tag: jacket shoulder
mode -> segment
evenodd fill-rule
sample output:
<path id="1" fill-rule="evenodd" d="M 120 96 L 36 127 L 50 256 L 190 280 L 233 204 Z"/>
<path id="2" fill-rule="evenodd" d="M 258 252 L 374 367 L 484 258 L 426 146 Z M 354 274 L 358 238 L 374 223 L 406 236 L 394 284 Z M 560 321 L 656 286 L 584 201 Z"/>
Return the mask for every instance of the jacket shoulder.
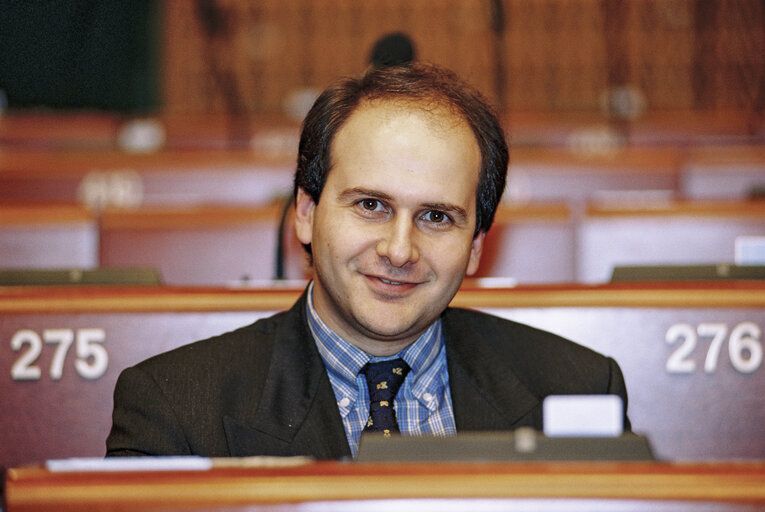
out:
<path id="1" fill-rule="evenodd" d="M 497 365 L 506 365 L 538 396 L 557 393 L 601 393 L 608 387 L 614 363 L 611 359 L 591 349 L 548 331 L 497 316 L 468 309 L 450 308 L 445 313 L 446 332 L 455 337 L 447 343 L 466 344 L 465 350 L 472 345 L 480 345 L 481 349 L 473 348 L 495 356 Z"/>
<path id="2" fill-rule="evenodd" d="M 279 326 L 286 312 L 257 320 L 251 324 L 221 334 L 180 346 L 174 349 L 155 355 L 136 365 L 145 371 L 181 365 L 197 364 L 227 366 L 248 356 L 257 357 L 266 357 L 270 354 L 272 344 Z"/>

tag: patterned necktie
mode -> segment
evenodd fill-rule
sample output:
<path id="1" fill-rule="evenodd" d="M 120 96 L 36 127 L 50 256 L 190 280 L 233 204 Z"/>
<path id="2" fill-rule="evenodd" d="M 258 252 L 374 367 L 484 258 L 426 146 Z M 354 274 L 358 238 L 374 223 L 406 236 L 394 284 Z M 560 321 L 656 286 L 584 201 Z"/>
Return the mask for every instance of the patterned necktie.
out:
<path id="1" fill-rule="evenodd" d="M 375 363 L 367 363 L 360 371 L 366 376 L 370 399 L 370 414 L 369 419 L 364 429 L 365 432 L 382 432 L 386 438 L 393 432 L 400 432 L 397 422 L 393 405 L 394 399 L 410 368 L 401 358 L 392 360 L 388 360 Z"/>

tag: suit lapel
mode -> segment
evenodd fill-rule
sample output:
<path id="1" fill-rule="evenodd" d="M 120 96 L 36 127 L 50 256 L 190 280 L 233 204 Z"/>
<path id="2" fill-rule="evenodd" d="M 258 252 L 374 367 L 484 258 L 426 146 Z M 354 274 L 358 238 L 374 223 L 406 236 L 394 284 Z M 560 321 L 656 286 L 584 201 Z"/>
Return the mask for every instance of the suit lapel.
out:
<path id="1" fill-rule="evenodd" d="M 251 422 L 244 424 L 230 417 L 223 418 L 231 456 L 266 455 L 285 456 L 308 455 L 321 459 L 339 459 L 351 455 L 333 392 L 322 361 L 307 325 L 304 294 L 279 322 L 265 384 Z M 506 430 L 540 423 L 540 402 L 518 378 L 509 365 L 500 359 L 487 340 L 491 337 L 511 337 L 511 332 L 486 332 L 467 315 L 448 309 L 443 316 L 443 323 L 452 401 L 458 431 Z"/>
<path id="2" fill-rule="evenodd" d="M 350 452 L 332 388 L 305 318 L 305 293 L 279 321 L 266 380 L 251 425 L 243 425 L 230 418 L 224 420 L 232 456 L 259 455 L 309 455 L 323 459 L 329 459 L 350 456 Z"/>
<path id="3" fill-rule="evenodd" d="M 540 401 L 518 378 L 510 366 L 500 359 L 487 341 L 487 336 L 498 336 L 511 337 L 509 332 L 498 333 L 486 332 L 459 311 L 448 309 L 442 317 L 452 400 L 457 431 L 508 430 L 521 426 L 532 425 L 540 421 Z"/>

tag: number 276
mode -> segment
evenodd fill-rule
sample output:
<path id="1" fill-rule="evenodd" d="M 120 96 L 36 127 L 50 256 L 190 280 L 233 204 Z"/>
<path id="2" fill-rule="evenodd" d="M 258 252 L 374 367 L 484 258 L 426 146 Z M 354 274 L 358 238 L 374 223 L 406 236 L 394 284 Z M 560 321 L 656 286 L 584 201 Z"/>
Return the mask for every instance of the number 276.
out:
<path id="1" fill-rule="evenodd" d="M 693 373 L 696 369 L 696 361 L 692 358 L 692 354 L 696 347 L 700 338 L 709 339 L 709 345 L 704 362 L 704 372 L 711 373 L 716 371 L 721 350 L 727 341 L 729 359 L 734 369 L 741 373 L 752 373 L 760 367 L 763 359 L 763 350 L 761 340 L 761 328 L 753 322 L 744 322 L 735 326 L 728 337 L 728 326 L 723 323 L 700 323 L 695 329 L 691 324 L 681 323 L 673 325 L 667 330 L 665 339 L 668 344 L 675 344 L 680 342 L 679 346 L 671 353 L 666 363 L 666 369 L 668 373 Z"/>

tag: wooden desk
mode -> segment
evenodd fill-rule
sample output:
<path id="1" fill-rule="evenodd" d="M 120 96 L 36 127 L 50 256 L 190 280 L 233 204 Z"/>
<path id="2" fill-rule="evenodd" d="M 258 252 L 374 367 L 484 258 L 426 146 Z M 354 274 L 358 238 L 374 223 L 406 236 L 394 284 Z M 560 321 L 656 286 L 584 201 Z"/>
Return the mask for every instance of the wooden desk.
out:
<path id="1" fill-rule="evenodd" d="M 188 205 L 213 203 L 246 205 L 262 204 L 291 192 L 294 172 L 294 159 L 246 150 L 233 151 L 213 150 L 166 150 L 155 153 L 139 154 L 116 151 L 78 151 L 56 152 L 0 151 L 0 200 L 33 201 L 82 202 L 98 209 L 108 206 L 133 207 L 144 205 Z"/>
<path id="2" fill-rule="evenodd" d="M 114 148 L 120 122 L 119 116 L 102 112 L 42 112 L 32 110 L 28 111 L 4 112 L 0 121 L 0 149 L 29 149 L 39 151 L 52 151 L 66 149 L 107 149 Z"/>
<path id="3" fill-rule="evenodd" d="M 620 203 L 593 203 L 589 205 L 577 228 L 576 257 L 577 264 L 576 281 L 588 283 L 603 282 L 609 280 L 614 265 L 710 264 L 734 262 L 735 240 L 738 236 L 765 236 L 765 201 L 667 201 L 630 204 Z"/>
<path id="4" fill-rule="evenodd" d="M 623 370 L 630 398 L 629 411 L 634 431 L 647 434 L 658 457 L 669 459 L 765 458 L 765 407 L 762 332 L 765 327 L 765 282 L 582 286 L 544 286 L 495 289 L 481 289 L 465 285 L 452 302 L 456 306 L 476 308 L 555 332 L 617 359 Z M 8 467 L 54 458 L 103 455 L 110 424 L 113 388 L 120 370 L 160 352 L 239 327 L 293 305 L 301 289 L 230 290 L 218 288 L 89 288 L 0 288 L 0 318 L 2 405 L 0 420 L 0 465 Z"/>
<path id="5" fill-rule="evenodd" d="M 0 204 L 0 267 L 21 269 L 73 267 L 90 268 L 98 265 L 98 230 L 96 218 L 85 207 L 74 205 L 42 205 Z"/>
<path id="6" fill-rule="evenodd" d="M 564 202 L 552 203 L 504 204 L 496 211 L 494 224 L 487 234 L 485 241 L 480 264 L 476 277 L 509 277 L 519 283 L 532 284 L 571 282 L 575 281 L 575 223 L 570 206 Z"/>
<path id="7" fill-rule="evenodd" d="M 677 191 L 678 173 L 681 163 L 681 155 L 676 148 L 616 148 L 612 150 L 585 152 L 562 148 L 511 148 L 511 160 L 508 176 L 508 187 L 504 200 L 541 201 L 585 201 L 600 193 L 610 191 L 652 191 L 661 190 L 673 193 Z"/>
<path id="8" fill-rule="evenodd" d="M 693 199 L 744 199 L 756 188 L 765 188 L 765 144 L 761 143 L 757 145 L 717 146 L 692 148 L 689 152 L 681 172 L 680 189 L 682 197 Z"/>
<path id="9" fill-rule="evenodd" d="M 225 285 L 242 280 L 269 280 L 274 278 L 279 221 L 284 205 L 276 203 L 257 207 L 233 206 L 203 206 L 179 208 L 146 207 L 135 210 L 108 210 L 103 213 L 99 227 L 100 237 L 99 261 L 102 267 L 129 267 L 144 266 L 158 269 L 165 283 L 186 286 L 206 286 Z M 284 251 L 285 277 L 293 279 L 306 278 L 306 256 L 295 235 L 292 222 L 286 223 Z"/>
<path id="10" fill-rule="evenodd" d="M 201 471 L 53 473 L 38 467 L 10 469 L 6 478 L 8 512 L 26 512 L 42 510 L 102 510 L 123 511 L 160 510 L 337 511 L 465 511 L 533 510 L 570 511 L 614 510 L 625 511 L 701 510 L 728 511 L 762 510 L 765 505 L 765 463 L 733 464 L 599 463 L 500 463 L 380 464 L 324 462 L 282 467 L 224 467 L 226 463 L 245 461 L 213 460 L 221 466 Z"/>

